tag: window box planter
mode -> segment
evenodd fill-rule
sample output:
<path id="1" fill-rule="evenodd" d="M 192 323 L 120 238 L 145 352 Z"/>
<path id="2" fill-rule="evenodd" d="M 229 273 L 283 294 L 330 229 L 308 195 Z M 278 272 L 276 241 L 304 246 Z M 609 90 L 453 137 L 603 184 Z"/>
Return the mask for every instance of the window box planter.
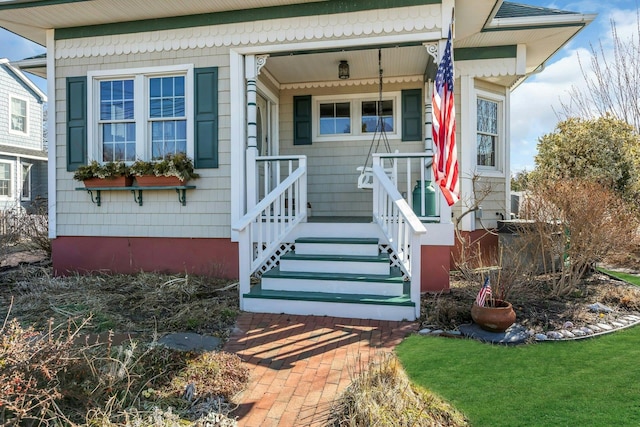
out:
<path id="1" fill-rule="evenodd" d="M 168 186 L 185 186 L 186 181 L 182 180 L 175 176 L 166 176 L 144 175 L 135 177 L 137 185 L 141 187 Z"/>
<path id="2" fill-rule="evenodd" d="M 133 177 L 129 176 L 113 176 L 115 177 L 103 178 L 97 178 L 97 177 L 85 179 L 84 178 L 83 182 L 86 188 L 95 188 L 118 187 L 130 187 L 133 182 Z"/>

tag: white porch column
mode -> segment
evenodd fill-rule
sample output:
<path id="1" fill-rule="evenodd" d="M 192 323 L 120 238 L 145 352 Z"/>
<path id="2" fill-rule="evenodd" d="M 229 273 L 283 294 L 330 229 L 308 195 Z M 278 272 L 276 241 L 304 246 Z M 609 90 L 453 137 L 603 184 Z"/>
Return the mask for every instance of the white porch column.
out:
<path id="1" fill-rule="evenodd" d="M 462 213 L 475 204 L 475 194 L 473 186 L 473 177 L 476 172 L 477 151 L 476 142 L 476 133 L 475 129 L 476 123 L 476 106 L 474 96 L 474 78 L 468 75 L 460 76 L 460 115 L 461 119 L 459 122 L 460 142 L 459 146 L 462 154 L 459 162 L 461 185 L 461 195 Z M 464 231 L 475 231 L 475 214 L 468 214 L 461 220 L 461 229 Z"/>
<path id="2" fill-rule="evenodd" d="M 247 55 L 245 58 L 245 71 L 247 98 L 247 141 L 246 164 L 247 183 L 246 187 L 247 193 L 247 212 L 251 210 L 257 203 L 257 184 L 256 157 L 258 156 L 257 141 L 257 79 L 261 68 L 266 64 L 267 55 Z"/>

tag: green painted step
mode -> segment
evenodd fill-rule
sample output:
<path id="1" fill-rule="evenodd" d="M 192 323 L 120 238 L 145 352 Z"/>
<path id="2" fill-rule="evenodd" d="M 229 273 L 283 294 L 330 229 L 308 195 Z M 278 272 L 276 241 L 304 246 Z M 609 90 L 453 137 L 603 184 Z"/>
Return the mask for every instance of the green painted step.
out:
<path id="1" fill-rule="evenodd" d="M 340 273 L 297 272 L 281 271 L 279 267 L 275 267 L 262 275 L 262 277 L 273 278 L 296 279 L 324 280 L 331 281 L 375 282 L 378 283 L 400 283 L 404 282 L 402 274 L 398 267 L 391 267 L 389 275 L 356 274 Z"/>
<path id="2" fill-rule="evenodd" d="M 349 244 L 378 245 L 379 241 L 377 238 L 334 238 L 312 237 L 308 237 L 304 238 L 298 238 L 294 241 L 297 243 L 304 243 L 315 244 L 319 243 L 324 244 Z"/>
<path id="3" fill-rule="evenodd" d="M 346 261 L 357 262 L 372 262 L 389 263 L 389 254 L 384 253 L 375 256 L 359 255 L 339 255 L 307 254 L 297 254 L 293 251 L 287 253 L 281 257 L 281 259 L 290 260 L 320 261 L 335 261 L 342 262 Z"/>
<path id="4" fill-rule="evenodd" d="M 305 292 L 285 291 L 263 290 L 260 285 L 255 285 L 251 288 L 250 292 L 243 295 L 244 298 L 254 298 L 300 301 L 328 302 L 335 303 L 350 303 L 380 305 L 414 307 L 415 305 L 410 298 L 410 283 L 405 281 L 404 288 L 404 294 L 399 296 L 384 296 L 361 294 L 338 294 L 318 292 Z"/>

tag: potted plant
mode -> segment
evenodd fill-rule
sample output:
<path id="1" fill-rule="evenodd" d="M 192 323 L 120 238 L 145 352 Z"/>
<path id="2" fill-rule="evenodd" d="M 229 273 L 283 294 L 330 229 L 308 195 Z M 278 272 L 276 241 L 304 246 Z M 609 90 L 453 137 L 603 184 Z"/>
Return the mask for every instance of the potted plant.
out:
<path id="1" fill-rule="evenodd" d="M 80 166 L 75 172 L 73 178 L 79 181 L 83 181 L 86 188 L 107 187 L 124 187 L 131 186 L 133 181 L 129 168 L 124 162 L 109 162 L 101 163 L 94 160 L 87 165 Z"/>
<path id="2" fill-rule="evenodd" d="M 162 159 L 157 161 L 146 161 L 138 160 L 130 166 L 130 171 L 139 186 L 181 186 L 191 179 L 200 177 L 194 170 L 193 161 L 182 152 L 177 154 L 169 154 Z"/>
<path id="3" fill-rule="evenodd" d="M 457 263 L 458 271 L 469 281 L 479 283 L 481 287 L 471 308 L 471 317 L 476 324 L 483 329 L 492 332 L 503 332 L 516 322 L 516 314 L 510 301 L 510 295 L 515 288 L 520 289 L 526 285 L 529 267 L 522 262 L 513 262 L 514 257 L 503 258 L 503 251 L 504 247 L 500 247 L 498 257 L 488 256 L 482 257 L 480 250 L 472 251 L 472 255 Z"/>
<path id="4" fill-rule="evenodd" d="M 487 275 L 481 288 L 471 308 L 471 316 L 474 322 L 483 329 L 492 332 L 504 332 L 515 323 L 516 315 L 511 303 L 501 298 L 494 298 L 491 288 L 490 279 L 489 275 Z M 500 283 L 500 271 L 498 271 L 498 279 L 497 283 Z M 499 291 L 498 296 L 501 296 Z"/>

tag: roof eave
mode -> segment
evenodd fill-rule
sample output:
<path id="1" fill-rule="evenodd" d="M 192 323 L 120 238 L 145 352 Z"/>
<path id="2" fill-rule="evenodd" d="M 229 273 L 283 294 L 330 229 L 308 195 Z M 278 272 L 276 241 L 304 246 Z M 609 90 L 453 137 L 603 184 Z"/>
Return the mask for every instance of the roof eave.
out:
<path id="1" fill-rule="evenodd" d="M 537 16 L 510 18 L 495 18 L 483 29 L 486 31 L 509 28 L 510 29 L 515 29 L 519 27 L 527 28 L 543 26 L 556 26 L 579 25 L 586 25 L 590 23 L 596 18 L 597 14 L 586 14 L 577 13 L 573 14 L 552 15 L 543 17 Z"/>

